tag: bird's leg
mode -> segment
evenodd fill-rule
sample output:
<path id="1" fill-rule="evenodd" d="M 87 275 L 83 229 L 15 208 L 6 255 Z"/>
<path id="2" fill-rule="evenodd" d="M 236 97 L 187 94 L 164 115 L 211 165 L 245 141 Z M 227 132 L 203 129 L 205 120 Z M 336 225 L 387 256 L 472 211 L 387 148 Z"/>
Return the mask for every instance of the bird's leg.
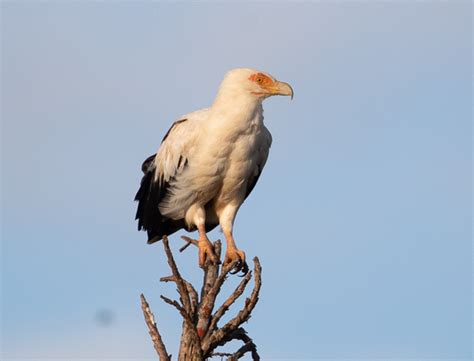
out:
<path id="1" fill-rule="evenodd" d="M 231 273 L 236 273 L 242 270 L 245 275 L 248 271 L 248 267 L 245 261 L 245 253 L 241 250 L 237 249 L 232 233 L 234 220 L 238 209 L 240 205 L 231 203 L 224 208 L 219 215 L 219 221 L 227 243 L 225 258 L 224 262 L 224 266 L 231 264 L 235 264 Z"/>
<path id="2" fill-rule="evenodd" d="M 246 256 L 244 251 L 240 250 L 236 247 L 234 239 L 231 230 L 223 231 L 226 239 L 227 246 L 225 255 L 224 266 L 232 263 L 238 261 L 238 262 L 234 269 L 232 273 L 236 273 L 242 270 L 245 275 L 248 271 L 248 266 L 246 262 Z"/>
<path id="3" fill-rule="evenodd" d="M 199 255 L 199 267 L 204 268 L 207 258 L 211 260 L 211 262 L 216 263 L 216 264 L 220 262 L 215 254 L 213 246 L 206 234 L 205 227 L 203 224 L 198 226 L 199 237 L 198 241 Z"/>

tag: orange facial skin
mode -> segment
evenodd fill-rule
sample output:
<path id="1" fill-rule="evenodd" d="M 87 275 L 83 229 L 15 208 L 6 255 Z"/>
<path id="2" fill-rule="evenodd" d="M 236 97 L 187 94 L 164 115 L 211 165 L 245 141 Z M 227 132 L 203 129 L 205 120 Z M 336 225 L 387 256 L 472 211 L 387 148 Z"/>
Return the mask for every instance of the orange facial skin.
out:
<path id="1" fill-rule="evenodd" d="M 274 82 L 271 78 L 266 75 L 262 73 L 255 73 L 257 74 L 252 74 L 248 79 L 255 82 L 262 87 L 266 87 L 274 84 Z"/>
<path id="2" fill-rule="evenodd" d="M 249 79 L 250 80 L 256 83 L 264 90 L 267 90 L 264 92 L 252 92 L 252 94 L 259 95 L 264 95 L 268 93 L 275 86 L 274 82 L 271 78 L 266 75 L 262 73 L 255 73 L 250 76 Z"/>

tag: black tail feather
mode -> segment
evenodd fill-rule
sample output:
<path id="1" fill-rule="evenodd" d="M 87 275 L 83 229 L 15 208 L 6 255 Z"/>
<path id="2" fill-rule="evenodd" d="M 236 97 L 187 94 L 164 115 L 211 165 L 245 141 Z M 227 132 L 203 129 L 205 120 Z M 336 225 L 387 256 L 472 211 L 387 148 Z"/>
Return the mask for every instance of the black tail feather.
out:
<path id="1" fill-rule="evenodd" d="M 140 187 L 135 197 L 135 201 L 138 201 L 138 205 L 135 219 L 138 220 L 138 230 L 146 230 L 148 235 L 148 243 L 153 243 L 162 239 L 163 235 L 169 235 L 186 226 L 184 220 L 174 220 L 164 217 L 159 210 L 159 204 L 164 197 L 168 186 L 168 182 L 160 182 L 155 179 L 155 168 L 153 164 L 154 156 L 150 156 L 144 163 L 142 167 L 144 175 L 141 181 Z"/>

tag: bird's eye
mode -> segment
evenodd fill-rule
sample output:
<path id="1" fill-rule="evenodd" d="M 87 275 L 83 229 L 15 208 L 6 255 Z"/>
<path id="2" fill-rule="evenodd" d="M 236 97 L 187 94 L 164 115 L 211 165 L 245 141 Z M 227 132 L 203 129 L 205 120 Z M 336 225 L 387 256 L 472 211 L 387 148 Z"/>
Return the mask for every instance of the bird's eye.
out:
<path id="1" fill-rule="evenodd" d="M 259 77 L 256 79 L 257 83 L 262 83 L 263 79 L 260 77 Z"/>

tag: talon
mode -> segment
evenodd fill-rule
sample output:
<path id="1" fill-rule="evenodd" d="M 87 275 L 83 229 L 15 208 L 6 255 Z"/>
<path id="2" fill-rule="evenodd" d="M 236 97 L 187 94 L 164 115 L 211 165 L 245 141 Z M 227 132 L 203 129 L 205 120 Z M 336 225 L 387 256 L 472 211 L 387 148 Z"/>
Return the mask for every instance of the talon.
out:
<path id="1" fill-rule="evenodd" d="M 245 260 L 246 260 L 245 252 L 242 251 L 234 247 L 231 247 L 227 249 L 224 263 L 224 267 L 234 263 L 236 264 L 234 266 L 229 273 L 234 274 L 238 273 L 238 272 L 242 271 L 244 276 L 248 271 L 248 266 Z"/>
<path id="2" fill-rule="evenodd" d="M 244 261 L 241 268 L 242 273 L 241 277 L 245 276 L 249 271 L 249 268 L 247 262 Z"/>
<path id="3" fill-rule="evenodd" d="M 249 271 L 249 268 L 247 262 L 243 262 L 239 261 L 232 269 L 232 270 L 228 272 L 231 274 L 236 274 L 240 272 L 242 272 L 242 274 L 238 276 L 240 277 L 244 277 Z"/>

